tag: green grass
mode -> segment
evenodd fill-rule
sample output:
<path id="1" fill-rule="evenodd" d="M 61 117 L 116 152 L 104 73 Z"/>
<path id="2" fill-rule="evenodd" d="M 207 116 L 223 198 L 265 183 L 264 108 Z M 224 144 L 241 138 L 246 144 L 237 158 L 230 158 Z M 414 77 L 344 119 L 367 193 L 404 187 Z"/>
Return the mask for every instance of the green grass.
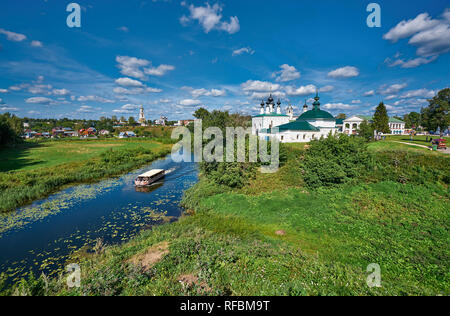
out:
<path id="1" fill-rule="evenodd" d="M 20 170 L 35 170 L 39 168 L 53 167 L 71 162 L 76 162 L 85 161 L 98 156 L 110 148 L 121 149 L 134 149 L 140 146 L 144 146 L 150 149 L 159 147 L 158 143 L 150 141 L 144 141 L 140 139 L 132 140 L 106 139 L 104 140 L 57 140 L 45 142 L 33 142 L 29 141 L 12 148 L 8 148 L 1 151 L 0 172 Z"/>
<path id="2" fill-rule="evenodd" d="M 179 222 L 154 228 L 125 245 L 111 247 L 104 253 L 82 262 L 82 288 L 66 290 L 63 282 L 52 281 L 46 294 L 73 295 L 233 295 L 237 296 L 256 295 L 449 295 L 449 236 L 448 191 L 442 187 L 420 187 L 389 182 L 358 186 L 346 186 L 321 192 L 307 193 L 298 188 L 252 196 L 231 192 L 213 195 L 201 201 L 194 216 L 182 218 Z M 146 272 L 128 262 L 130 258 L 161 242 L 169 242 L 169 253 Z M 382 288 L 368 288 L 366 266 L 377 262 L 382 268 Z M 181 275 L 194 275 L 199 283 L 184 287 L 179 281 Z M 280 230 L 287 232 L 283 237 L 274 233 Z"/>
<path id="3" fill-rule="evenodd" d="M 375 156 L 371 172 L 355 182 L 332 187 L 309 190 L 305 188 L 299 168 L 304 149 L 290 146 L 287 163 L 275 174 L 258 176 L 242 189 L 231 189 L 210 182 L 204 177 L 186 193 L 183 203 L 192 215 L 183 217 L 177 222 L 156 227 L 125 244 L 109 247 L 99 254 L 88 257 L 74 257 L 70 262 L 80 262 L 82 270 L 82 288 L 68 290 L 63 279 L 53 279 L 45 287 L 42 279 L 24 281 L 15 288 L 18 293 L 44 295 L 233 295 L 237 296 L 276 295 L 450 295 L 450 252 L 448 246 L 450 240 L 449 161 L 447 156 L 425 151 L 417 151 L 407 147 L 371 148 Z M 169 243 L 168 253 L 146 270 L 130 262 L 132 258 L 163 242 Z M 367 265 L 377 263 L 381 268 L 381 288 L 367 287 Z M 179 281 L 187 274 L 197 280 L 189 285 Z M 10 289 L 4 294 L 13 294 Z"/>
<path id="4" fill-rule="evenodd" d="M 431 146 L 431 144 L 429 143 L 418 141 L 408 141 L 399 139 L 401 140 L 390 140 L 375 142 L 369 144 L 369 149 L 376 152 L 391 150 L 407 151 L 414 152 L 423 152 L 421 153 L 427 152 L 433 155 L 449 155 L 438 151 L 432 151 L 429 149 L 411 145 L 415 144 L 425 146 Z M 401 143 L 398 142 L 412 143 L 410 145 Z"/>
<path id="5" fill-rule="evenodd" d="M 414 136 L 412 140 L 411 140 L 410 136 L 406 135 L 389 135 L 391 136 L 386 136 L 386 140 L 389 141 L 394 141 L 411 142 L 426 145 L 431 143 L 427 142 L 429 143 L 426 142 L 427 136 L 422 135 Z M 428 136 L 428 139 L 434 138 L 433 139 L 441 138 L 437 135 L 432 135 Z M 443 137 L 448 141 L 450 141 L 450 137 Z"/>
<path id="6" fill-rule="evenodd" d="M 6 172 L 0 172 L 0 213 L 12 211 L 18 207 L 44 197 L 66 186 L 81 183 L 87 183 L 110 177 L 117 176 L 137 168 L 169 153 L 172 146 L 145 140 L 138 139 L 136 140 L 109 140 L 69 141 L 55 141 L 36 144 L 27 143 L 18 148 L 2 151 L 6 158 L 0 165 L 3 170 L 10 170 Z"/>

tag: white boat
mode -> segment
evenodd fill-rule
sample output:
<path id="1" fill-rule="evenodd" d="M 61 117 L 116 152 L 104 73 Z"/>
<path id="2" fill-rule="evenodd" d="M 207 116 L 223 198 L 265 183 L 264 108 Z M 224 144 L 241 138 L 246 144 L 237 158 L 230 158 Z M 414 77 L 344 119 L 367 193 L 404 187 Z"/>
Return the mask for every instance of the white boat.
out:
<path id="1" fill-rule="evenodd" d="M 143 187 L 148 186 L 156 182 L 165 176 L 166 172 L 164 169 L 154 169 L 138 176 L 135 180 L 135 186 L 139 187 Z"/>

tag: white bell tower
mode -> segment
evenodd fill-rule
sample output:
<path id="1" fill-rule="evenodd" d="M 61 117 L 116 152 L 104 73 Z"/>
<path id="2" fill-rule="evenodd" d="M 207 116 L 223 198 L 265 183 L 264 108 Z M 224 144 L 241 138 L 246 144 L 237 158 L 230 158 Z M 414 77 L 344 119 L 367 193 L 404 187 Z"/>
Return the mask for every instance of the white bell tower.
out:
<path id="1" fill-rule="evenodd" d="M 143 105 L 142 104 L 140 110 L 139 114 L 139 118 L 138 122 L 142 125 L 140 126 L 147 126 L 146 122 L 146 118 L 145 117 Z"/>

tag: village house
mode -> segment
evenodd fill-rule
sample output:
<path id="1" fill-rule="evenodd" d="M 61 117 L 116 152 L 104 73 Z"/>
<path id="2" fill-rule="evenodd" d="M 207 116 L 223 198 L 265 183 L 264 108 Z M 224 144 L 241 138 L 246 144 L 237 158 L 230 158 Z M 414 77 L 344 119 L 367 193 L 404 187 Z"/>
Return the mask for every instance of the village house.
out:
<path id="1" fill-rule="evenodd" d="M 361 124 L 365 121 L 369 123 L 373 123 L 373 117 L 369 116 L 355 115 L 343 120 L 342 132 L 348 135 L 356 135 L 359 129 Z M 406 133 L 405 125 L 406 125 L 404 121 L 395 118 L 389 117 L 389 127 L 391 131 L 391 134 L 396 135 L 405 135 Z"/>
<path id="2" fill-rule="evenodd" d="M 137 136 L 134 132 L 130 131 L 126 131 L 128 132 L 121 132 L 118 137 L 121 139 L 132 138 L 137 137 Z"/>

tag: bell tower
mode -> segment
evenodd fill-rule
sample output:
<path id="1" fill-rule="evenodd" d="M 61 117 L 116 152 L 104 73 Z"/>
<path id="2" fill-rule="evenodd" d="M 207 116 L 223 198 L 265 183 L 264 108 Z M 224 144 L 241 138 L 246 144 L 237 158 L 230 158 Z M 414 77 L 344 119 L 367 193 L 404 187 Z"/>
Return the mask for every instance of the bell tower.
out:
<path id="1" fill-rule="evenodd" d="M 144 126 L 148 125 L 146 123 L 146 119 L 145 117 L 143 105 L 142 104 L 140 110 L 139 114 L 139 118 L 138 122 L 142 125 L 140 126 Z"/>

